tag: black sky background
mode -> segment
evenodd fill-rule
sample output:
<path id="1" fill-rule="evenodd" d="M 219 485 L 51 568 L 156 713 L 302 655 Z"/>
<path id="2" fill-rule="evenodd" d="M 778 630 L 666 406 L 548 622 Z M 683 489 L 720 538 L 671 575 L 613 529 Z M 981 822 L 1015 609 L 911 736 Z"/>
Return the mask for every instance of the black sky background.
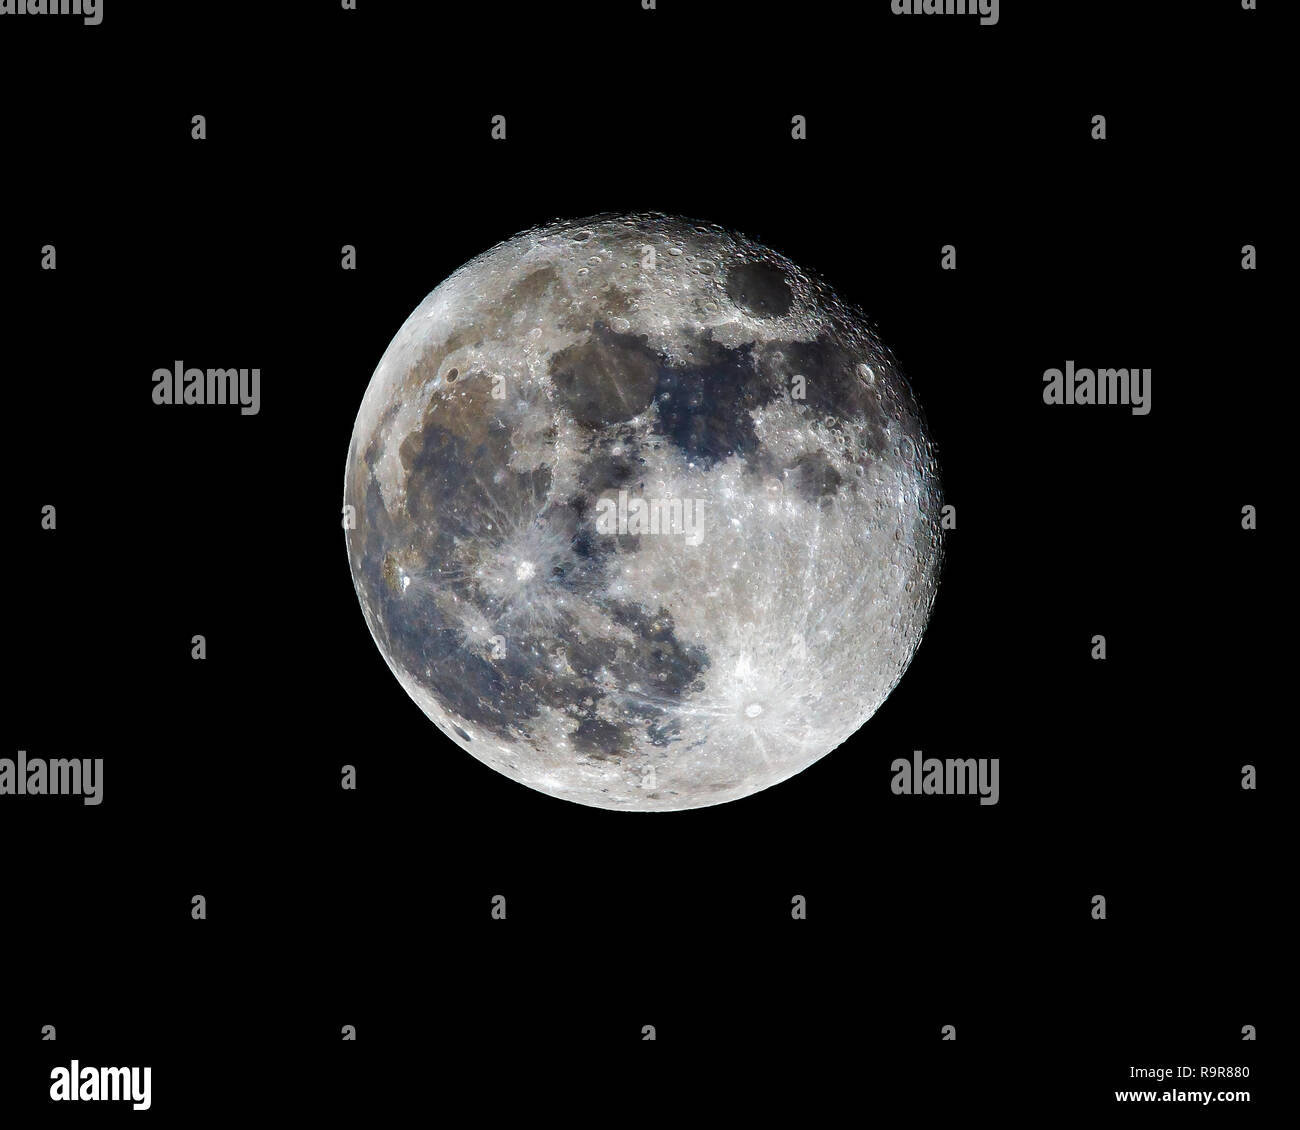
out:
<path id="1" fill-rule="evenodd" d="M 485 1074 L 541 1110 L 628 1087 L 654 1109 L 690 1083 L 718 1112 L 792 1093 L 986 1109 L 1110 1109 L 1132 1063 L 1253 1064 L 1254 1114 L 1279 1082 L 1257 1050 L 1280 1037 L 1275 984 L 1279 744 L 1262 730 L 1281 681 L 1273 664 L 1280 492 L 1270 427 L 1281 377 L 1272 298 L 1280 284 L 1275 88 L 1263 55 L 1277 18 L 1236 5 L 1003 4 L 1000 22 L 888 16 L 888 7 L 593 4 L 420 11 L 362 1 L 362 11 L 108 3 L 101 28 L 33 18 L 0 22 L 6 182 L 2 249 L 13 493 L 8 755 L 105 757 L 104 804 L 7 799 L 0 810 L 0 932 L 12 986 L 0 1011 L 0 1108 L 72 1116 L 47 1102 L 49 1067 L 61 1062 L 153 1064 L 158 1115 L 296 1106 L 340 1115 L 446 1101 Z M 719 808 L 644 817 L 569 806 L 503 779 L 445 741 L 398 687 L 371 641 L 352 590 L 339 523 L 343 466 L 354 415 L 373 368 L 408 312 L 456 266 L 515 232 L 553 218 L 654 208 L 737 228 L 818 272 L 876 323 L 924 403 L 958 517 L 931 626 L 903 682 L 854 740 L 781 786 Z M 262 412 L 153 406 L 151 373 L 175 362 L 262 368 Z M 1044 406 L 1041 374 L 1065 363 L 1153 369 L 1152 413 Z M 1001 757 L 1001 802 L 892 796 L 889 763 L 918 749 L 933 757 Z M 341 764 L 358 766 L 358 792 L 338 789 Z M 1239 270 L 1246 242 L 1261 246 L 1259 271 Z M 1259 507 L 1261 530 L 1240 531 L 1243 504 Z M 58 246 L 58 271 L 38 270 L 42 244 Z M 1245 762 L 1259 767 L 1259 792 L 1238 787 Z M 358 271 L 338 270 L 342 244 L 358 247 Z M 508 922 L 488 920 L 493 894 L 507 895 Z M 1091 114 L 1108 116 L 1108 140 L 1089 139 Z M 190 140 L 191 114 L 207 115 L 208 141 Z M 191 634 L 207 635 L 208 660 L 189 659 Z M 1092 634 L 1107 635 L 1109 659 L 1089 660 Z M 58 505 L 57 532 L 38 529 L 44 504 Z M 190 921 L 190 896 L 202 892 L 210 920 Z M 957 246 L 958 271 L 939 270 L 942 245 Z M 808 921 L 790 921 L 793 894 L 808 897 Z M 1108 897 L 1108 921 L 1089 919 L 1092 895 Z M 794 113 L 808 116 L 808 141 L 789 138 Z M 488 139 L 495 113 L 507 115 L 508 140 Z"/>

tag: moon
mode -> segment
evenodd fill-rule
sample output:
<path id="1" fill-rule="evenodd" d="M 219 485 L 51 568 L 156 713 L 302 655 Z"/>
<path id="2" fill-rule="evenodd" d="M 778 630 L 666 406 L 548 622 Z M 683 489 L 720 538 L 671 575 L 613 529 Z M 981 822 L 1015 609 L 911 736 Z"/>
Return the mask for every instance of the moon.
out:
<path id="1" fill-rule="evenodd" d="M 445 736 L 498 773 L 550 796 L 605 809 L 670 812 L 731 802 L 789 779 L 843 743 L 879 709 L 915 655 L 935 599 L 942 558 L 940 473 L 934 446 L 912 390 L 868 321 L 815 275 L 747 237 L 713 225 L 655 213 L 554 222 L 509 238 L 455 271 L 408 316 L 377 365 L 356 417 L 345 472 L 344 527 L 352 578 L 371 635 L 400 685 Z"/>

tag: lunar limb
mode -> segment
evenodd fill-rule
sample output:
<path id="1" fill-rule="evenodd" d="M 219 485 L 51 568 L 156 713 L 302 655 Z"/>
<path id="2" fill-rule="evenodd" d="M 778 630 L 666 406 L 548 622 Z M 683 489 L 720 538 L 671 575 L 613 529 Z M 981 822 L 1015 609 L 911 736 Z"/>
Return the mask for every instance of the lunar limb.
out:
<path id="1" fill-rule="evenodd" d="M 355 423 L 345 474 L 346 542 L 356 592 L 374 640 L 405 691 L 453 742 L 505 776 L 552 796 L 612 810 L 681 810 L 732 801 L 788 779 L 840 745 L 878 711 L 916 652 L 936 594 L 941 558 L 939 467 L 919 407 L 890 354 L 861 314 L 844 305 L 826 284 L 780 255 L 722 227 L 658 215 L 628 215 L 547 224 L 504 241 L 456 271 L 428 295 L 397 332 L 370 381 Z"/>

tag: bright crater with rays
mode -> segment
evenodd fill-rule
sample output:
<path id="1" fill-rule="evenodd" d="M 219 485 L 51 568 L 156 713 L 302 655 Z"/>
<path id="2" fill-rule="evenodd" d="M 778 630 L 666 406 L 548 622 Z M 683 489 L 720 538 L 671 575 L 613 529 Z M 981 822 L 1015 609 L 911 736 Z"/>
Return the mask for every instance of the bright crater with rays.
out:
<path id="1" fill-rule="evenodd" d="M 939 470 L 919 407 L 890 355 L 861 314 L 845 306 L 826 284 L 777 253 L 718 227 L 657 215 L 632 215 L 550 224 L 505 241 L 453 273 L 406 320 L 376 368 L 356 419 L 345 474 L 346 542 L 355 587 L 371 634 L 400 684 L 445 735 L 484 763 L 524 785 L 572 802 L 612 809 L 673 811 L 735 800 L 789 778 L 840 745 L 874 714 L 901 677 L 917 648 L 935 597 L 941 558 Z"/>

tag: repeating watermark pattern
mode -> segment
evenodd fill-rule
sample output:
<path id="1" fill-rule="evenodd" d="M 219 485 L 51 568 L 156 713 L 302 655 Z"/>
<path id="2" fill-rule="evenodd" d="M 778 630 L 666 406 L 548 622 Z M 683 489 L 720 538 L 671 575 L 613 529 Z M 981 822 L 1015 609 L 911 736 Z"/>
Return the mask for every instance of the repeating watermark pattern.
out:
<path id="1" fill-rule="evenodd" d="M 84 24 L 94 26 L 103 22 L 103 7 L 102 0 L 0 0 L 0 15 L 69 15 L 82 16 Z"/>
<path id="2" fill-rule="evenodd" d="M 993 805 L 999 802 L 999 759 L 977 758 L 957 759 L 923 758 L 921 751 L 915 751 L 911 760 L 901 758 L 894 761 L 890 767 L 894 774 L 890 789 L 897 795 L 979 795 L 981 805 Z"/>
<path id="3" fill-rule="evenodd" d="M 56 1067 L 51 1072 L 50 1097 L 52 1101 L 130 1101 L 134 1110 L 148 1110 L 151 1105 L 151 1067 L 79 1067 L 79 1061 L 72 1059 L 70 1067 Z"/>
<path id="4" fill-rule="evenodd" d="M 630 496 L 627 490 L 619 490 L 617 499 L 606 496 L 596 500 L 596 532 L 603 536 L 624 535 L 682 535 L 685 543 L 693 547 L 699 545 L 703 538 L 703 520 L 705 500 L 697 498 L 645 498 L 638 496 Z"/>
<path id="5" fill-rule="evenodd" d="M 103 798 L 103 759 L 28 759 L 25 751 L 18 751 L 16 759 L 0 759 L 0 795 L 81 795 L 85 805 L 99 805 Z"/>
<path id="6" fill-rule="evenodd" d="M 1067 360 L 1064 370 L 1053 368 L 1045 370 L 1043 398 L 1045 404 L 1094 405 L 1129 405 L 1133 415 L 1148 415 L 1151 409 L 1151 394 L 1152 372 L 1150 368 L 1140 369 L 1100 369 L 1076 368 L 1073 360 Z"/>
<path id="7" fill-rule="evenodd" d="M 240 405 L 241 415 L 256 415 L 260 409 L 260 369 L 215 369 L 185 368 L 183 361 L 177 359 L 172 368 L 157 368 L 153 374 L 153 402 L 162 405 Z"/>

